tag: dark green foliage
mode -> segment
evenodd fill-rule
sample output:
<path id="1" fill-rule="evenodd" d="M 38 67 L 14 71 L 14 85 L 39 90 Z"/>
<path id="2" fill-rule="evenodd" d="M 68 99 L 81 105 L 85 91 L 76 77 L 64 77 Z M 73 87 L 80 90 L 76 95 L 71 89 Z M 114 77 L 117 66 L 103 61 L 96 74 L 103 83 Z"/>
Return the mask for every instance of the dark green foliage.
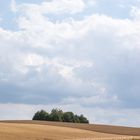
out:
<path id="1" fill-rule="evenodd" d="M 79 123 L 89 123 L 89 122 L 86 117 L 85 117 L 82 115 L 79 116 L 75 114 L 72 112 L 63 112 L 62 110 L 58 109 L 52 109 L 51 113 L 50 114 L 43 110 L 39 111 L 37 111 L 33 117 L 33 120 L 42 120 L 51 121 L 64 122 Z"/>
<path id="2" fill-rule="evenodd" d="M 59 109 L 52 109 L 50 116 L 50 121 L 56 121 L 63 122 L 63 111 Z"/>
<path id="3" fill-rule="evenodd" d="M 74 123 L 80 123 L 79 116 L 78 115 L 74 115 Z"/>
<path id="4" fill-rule="evenodd" d="M 80 115 L 79 118 L 80 123 L 89 123 L 89 122 L 86 117 L 85 117 L 82 115 Z"/>
<path id="5" fill-rule="evenodd" d="M 74 119 L 75 121 L 74 116 L 73 112 L 66 112 L 63 114 L 64 122 L 75 122 Z"/>
<path id="6" fill-rule="evenodd" d="M 33 115 L 33 120 L 45 120 L 49 119 L 49 115 L 46 111 L 42 110 L 37 112 L 36 112 L 34 116 Z"/>

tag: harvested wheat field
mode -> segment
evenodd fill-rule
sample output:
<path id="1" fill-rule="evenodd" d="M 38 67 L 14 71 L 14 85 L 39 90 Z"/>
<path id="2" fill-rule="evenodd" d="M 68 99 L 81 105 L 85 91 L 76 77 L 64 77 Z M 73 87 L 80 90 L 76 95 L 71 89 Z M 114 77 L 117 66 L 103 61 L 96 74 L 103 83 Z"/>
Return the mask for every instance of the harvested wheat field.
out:
<path id="1" fill-rule="evenodd" d="M 140 129 L 136 128 L 131 128 L 107 126 L 95 125 L 95 129 L 93 125 L 81 124 L 61 123 L 48 122 L 38 121 L 8 121 L 6 122 L 0 122 L 0 140 L 94 140 L 98 139 L 103 140 L 101 139 L 110 140 L 140 140 Z M 125 128 L 128 132 L 127 136 L 126 134 L 126 131 L 124 130 Z M 115 134 L 115 132 L 118 133 L 120 134 Z M 108 131 L 107 131 L 106 129 L 108 129 Z M 105 133 L 106 131 L 108 132 L 106 133 Z M 115 130 L 116 127 L 116 132 Z M 119 131 L 120 128 L 120 133 Z M 103 130 L 105 131 L 104 133 Z M 110 130 L 110 134 L 109 132 Z M 125 136 L 124 134 L 125 132 Z"/>

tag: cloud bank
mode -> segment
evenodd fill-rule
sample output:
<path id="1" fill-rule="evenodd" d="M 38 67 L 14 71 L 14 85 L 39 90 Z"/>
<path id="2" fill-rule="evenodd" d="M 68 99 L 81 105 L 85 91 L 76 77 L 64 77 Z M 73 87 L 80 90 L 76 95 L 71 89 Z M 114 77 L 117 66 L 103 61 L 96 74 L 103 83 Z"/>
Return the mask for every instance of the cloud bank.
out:
<path id="1" fill-rule="evenodd" d="M 132 126 L 139 125 L 138 116 L 140 113 L 140 95 L 139 93 L 140 89 L 139 85 L 140 81 L 140 43 L 139 39 L 140 33 L 139 7 L 135 7 L 132 5 L 129 12 L 130 18 L 115 18 L 109 15 L 96 12 L 87 12 L 91 7 L 96 9 L 100 2 L 90 0 L 86 1 L 82 0 L 54 0 L 50 1 L 44 1 L 39 4 L 23 3 L 18 4 L 16 1 L 12 1 L 11 6 L 11 10 L 16 16 L 16 21 L 18 30 L 9 30 L 2 27 L 0 29 L 0 96 L 0 109 L 7 108 L 10 106 L 15 106 L 19 110 L 9 117 L 18 119 L 15 114 L 20 114 L 20 110 L 26 110 L 27 114 L 23 118 L 28 119 L 34 111 L 40 108 L 44 108 L 59 107 L 76 111 L 79 113 L 85 113 L 89 117 L 91 122 L 131 125 Z M 9 119 L 6 114 L 0 119 Z M 135 120 L 131 118 L 132 113 Z M 19 104 L 22 108 L 18 108 Z"/>

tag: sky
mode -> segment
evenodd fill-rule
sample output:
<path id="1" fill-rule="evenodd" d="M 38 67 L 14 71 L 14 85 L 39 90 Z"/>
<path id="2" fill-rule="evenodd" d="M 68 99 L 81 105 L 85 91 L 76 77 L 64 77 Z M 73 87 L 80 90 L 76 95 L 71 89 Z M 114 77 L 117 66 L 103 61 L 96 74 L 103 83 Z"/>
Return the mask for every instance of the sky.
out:
<path id="1" fill-rule="evenodd" d="M 33 114 L 38 110 L 43 109 L 49 112 L 53 108 L 59 108 L 65 111 L 72 111 L 77 114 L 83 114 L 93 123 L 120 125 L 139 127 L 140 125 L 140 38 L 140 0 L 54 0 L 0 0 L 0 120 L 15 119 L 32 119 Z"/>

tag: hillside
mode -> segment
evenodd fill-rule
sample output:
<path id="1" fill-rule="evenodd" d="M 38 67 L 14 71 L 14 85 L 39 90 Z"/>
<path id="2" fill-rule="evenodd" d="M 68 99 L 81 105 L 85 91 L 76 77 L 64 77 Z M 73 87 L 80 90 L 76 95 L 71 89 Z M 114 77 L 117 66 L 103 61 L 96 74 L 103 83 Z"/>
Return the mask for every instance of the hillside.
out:
<path id="1" fill-rule="evenodd" d="M 116 140 L 119 139 L 130 140 L 135 137 L 135 139 L 140 140 L 140 129 L 138 128 L 118 127 L 114 126 L 96 125 L 79 124 L 63 123 L 52 122 L 34 121 L 7 121 L 3 122 L 0 122 L 0 140 L 47 140 L 63 140 L 67 139 L 71 140 L 79 140 L 108 139 Z"/>

